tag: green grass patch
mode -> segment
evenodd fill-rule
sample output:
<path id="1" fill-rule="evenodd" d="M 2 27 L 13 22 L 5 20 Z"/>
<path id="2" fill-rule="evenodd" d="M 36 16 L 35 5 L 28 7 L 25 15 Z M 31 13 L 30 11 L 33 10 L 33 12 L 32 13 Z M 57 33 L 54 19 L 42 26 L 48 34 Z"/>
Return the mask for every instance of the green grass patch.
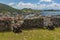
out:
<path id="1" fill-rule="evenodd" d="M 28 30 L 23 30 L 23 32 L 22 33 L 16 34 L 12 32 L 0 32 L 0 40 L 60 40 L 60 28 L 56 28 L 55 30 L 50 30 L 44 29 L 46 30 L 40 29 Z"/>

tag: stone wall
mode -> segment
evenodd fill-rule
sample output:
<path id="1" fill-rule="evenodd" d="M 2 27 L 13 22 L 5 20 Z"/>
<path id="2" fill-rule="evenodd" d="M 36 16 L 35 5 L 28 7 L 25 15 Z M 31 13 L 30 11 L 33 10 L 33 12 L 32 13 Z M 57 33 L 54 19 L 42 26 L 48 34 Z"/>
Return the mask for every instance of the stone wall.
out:
<path id="1" fill-rule="evenodd" d="M 0 20 L 0 31 L 10 31 L 11 29 L 11 21 L 7 20 Z"/>
<path id="2" fill-rule="evenodd" d="M 44 19 L 43 23 L 44 21 L 44 26 L 53 25 L 53 22 L 51 17 L 45 17 L 42 19 Z"/>
<path id="3" fill-rule="evenodd" d="M 52 19 L 54 26 L 60 26 L 60 18 L 54 18 Z"/>
<path id="4" fill-rule="evenodd" d="M 22 25 L 23 30 L 24 29 L 28 29 L 37 28 L 43 28 L 43 19 L 41 18 L 34 18 L 32 19 L 25 19 L 23 24 Z"/>

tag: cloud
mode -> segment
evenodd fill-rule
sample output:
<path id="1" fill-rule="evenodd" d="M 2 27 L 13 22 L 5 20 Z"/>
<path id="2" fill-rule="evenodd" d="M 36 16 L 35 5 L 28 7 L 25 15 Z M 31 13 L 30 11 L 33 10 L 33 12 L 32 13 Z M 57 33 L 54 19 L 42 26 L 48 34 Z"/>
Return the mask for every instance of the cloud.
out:
<path id="1" fill-rule="evenodd" d="M 14 3 L 9 3 L 9 5 L 15 8 L 20 9 L 27 8 L 36 9 L 40 10 L 38 9 L 60 9 L 60 4 L 53 2 L 49 4 L 38 4 L 28 3 L 20 2 L 16 4 Z M 15 4 L 15 5 L 14 6 L 14 4 Z"/>
<path id="2" fill-rule="evenodd" d="M 34 4 L 30 3 L 19 2 L 17 5 L 17 7 L 22 9 L 23 8 L 34 8 L 35 7 Z"/>
<path id="3" fill-rule="evenodd" d="M 37 9 L 43 9 L 45 6 L 45 4 L 35 4 L 29 3 L 19 2 L 17 5 L 17 7 L 21 9 L 26 8 Z"/>
<path id="4" fill-rule="evenodd" d="M 52 2 L 52 0 L 40 0 L 40 2 Z"/>
<path id="5" fill-rule="evenodd" d="M 51 9 L 60 9 L 60 4 L 56 3 L 52 3 L 46 6 L 48 7 L 46 8 Z"/>
<path id="6" fill-rule="evenodd" d="M 13 3 L 9 3 L 8 5 L 12 6 L 16 3 L 11 2 Z"/>

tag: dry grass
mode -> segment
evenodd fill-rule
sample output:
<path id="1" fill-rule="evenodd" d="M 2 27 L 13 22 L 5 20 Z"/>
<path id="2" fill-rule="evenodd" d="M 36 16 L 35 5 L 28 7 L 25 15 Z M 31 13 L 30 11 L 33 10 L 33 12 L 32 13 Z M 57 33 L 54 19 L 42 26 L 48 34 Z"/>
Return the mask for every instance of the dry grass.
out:
<path id="1" fill-rule="evenodd" d="M 60 28 L 56 28 L 56 29 L 52 31 L 50 30 L 44 29 L 46 30 L 40 29 L 28 30 L 23 30 L 23 32 L 22 33 L 16 34 L 12 32 L 0 32 L 0 40 L 60 40 Z"/>

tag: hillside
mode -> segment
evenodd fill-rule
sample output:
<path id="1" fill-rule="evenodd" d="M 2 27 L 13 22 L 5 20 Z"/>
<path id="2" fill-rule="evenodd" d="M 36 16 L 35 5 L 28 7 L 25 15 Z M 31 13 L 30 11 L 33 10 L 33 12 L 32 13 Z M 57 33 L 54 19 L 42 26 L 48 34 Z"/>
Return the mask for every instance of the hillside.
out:
<path id="1" fill-rule="evenodd" d="M 35 10 L 28 8 L 30 9 L 25 8 L 20 10 L 18 9 L 12 8 L 12 7 L 5 4 L 0 3 L 0 13 L 3 13 L 10 12 L 11 14 L 16 13 L 25 15 L 31 13 L 36 13 L 34 12 L 39 13 L 41 11 L 39 10 Z"/>
<path id="2" fill-rule="evenodd" d="M 5 4 L 0 3 L 0 13 L 3 12 L 1 13 L 6 12 L 14 13 L 13 12 L 21 13 L 21 11 L 17 9 L 11 7 Z"/>

